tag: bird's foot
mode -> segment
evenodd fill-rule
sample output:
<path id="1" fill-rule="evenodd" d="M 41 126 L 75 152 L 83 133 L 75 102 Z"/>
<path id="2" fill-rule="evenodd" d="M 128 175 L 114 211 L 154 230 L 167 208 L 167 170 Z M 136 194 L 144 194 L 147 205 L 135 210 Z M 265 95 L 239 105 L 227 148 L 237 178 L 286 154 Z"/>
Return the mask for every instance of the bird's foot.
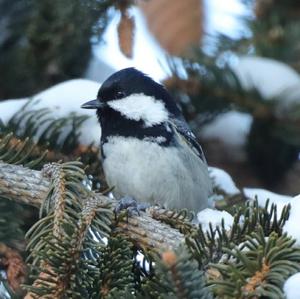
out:
<path id="1" fill-rule="evenodd" d="M 120 199 L 116 207 L 115 208 L 115 213 L 116 215 L 120 214 L 120 212 L 124 210 L 127 212 L 127 216 L 138 215 L 140 215 L 140 211 L 146 211 L 146 209 L 150 207 L 150 204 L 148 203 L 139 203 L 132 197 L 128 196 L 124 196 L 124 197 Z"/>

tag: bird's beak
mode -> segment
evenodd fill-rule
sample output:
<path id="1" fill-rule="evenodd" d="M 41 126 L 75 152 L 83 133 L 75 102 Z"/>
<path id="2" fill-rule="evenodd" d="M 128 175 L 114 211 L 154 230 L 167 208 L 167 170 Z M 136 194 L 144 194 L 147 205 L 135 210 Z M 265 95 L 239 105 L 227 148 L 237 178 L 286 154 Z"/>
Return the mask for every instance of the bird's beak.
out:
<path id="1" fill-rule="evenodd" d="M 104 106 L 103 105 L 97 98 L 96 100 L 92 100 L 85 103 L 81 105 L 81 108 L 86 109 L 98 109 Z"/>

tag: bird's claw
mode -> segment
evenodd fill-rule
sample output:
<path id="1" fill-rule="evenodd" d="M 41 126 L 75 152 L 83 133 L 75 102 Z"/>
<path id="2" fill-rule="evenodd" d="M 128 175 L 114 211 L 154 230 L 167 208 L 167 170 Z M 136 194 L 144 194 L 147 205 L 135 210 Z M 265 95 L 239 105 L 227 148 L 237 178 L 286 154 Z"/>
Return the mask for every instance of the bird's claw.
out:
<path id="1" fill-rule="evenodd" d="M 146 211 L 147 208 L 150 207 L 150 204 L 146 203 L 137 203 L 137 201 L 133 198 L 129 196 L 124 196 L 126 197 L 121 198 L 115 208 L 115 213 L 118 214 L 123 210 L 126 210 L 128 216 L 139 215 L 140 215 L 140 211 Z"/>

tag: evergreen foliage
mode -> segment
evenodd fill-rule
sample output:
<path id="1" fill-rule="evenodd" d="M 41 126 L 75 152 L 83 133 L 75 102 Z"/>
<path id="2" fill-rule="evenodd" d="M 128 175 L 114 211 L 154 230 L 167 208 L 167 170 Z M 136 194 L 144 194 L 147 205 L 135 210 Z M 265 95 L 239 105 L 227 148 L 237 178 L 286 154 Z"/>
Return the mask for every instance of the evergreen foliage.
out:
<path id="1" fill-rule="evenodd" d="M 18 241 L 24 239 L 24 231 L 21 229 L 24 223 L 22 218 L 15 218 L 15 215 L 20 215 L 25 210 L 17 204 L 9 201 L 4 197 L 0 195 L 0 242 L 5 242 L 9 246 L 14 247 Z M 15 219 L 16 220 L 12 222 L 11 219 Z"/>
<path id="2" fill-rule="evenodd" d="M 90 251 L 88 255 L 97 254 L 97 249 L 101 245 L 105 245 L 101 239 L 96 241 L 94 238 L 95 233 L 103 238 L 108 236 L 110 229 L 110 219 L 112 215 L 109 209 L 100 206 L 89 194 L 82 183 L 84 179 L 84 173 L 79 162 L 68 162 L 63 164 L 49 164 L 44 168 L 45 174 L 53 178 L 53 184 L 50 190 L 48 197 L 42 206 L 41 211 L 45 210 L 46 216 L 36 223 L 27 234 L 27 238 L 29 238 L 28 246 L 29 254 L 28 259 L 33 267 L 32 273 L 35 280 L 32 287 L 27 287 L 30 291 L 38 296 L 43 296 L 51 294 L 55 298 L 61 298 L 67 296 L 74 298 L 91 297 L 90 291 L 93 287 L 95 271 L 97 272 L 95 261 L 91 258 L 85 258 L 83 249 Z M 79 202 L 80 195 L 87 199 L 85 202 Z"/>
<path id="3" fill-rule="evenodd" d="M 91 54 L 91 39 L 96 36 L 100 37 L 107 23 L 106 11 L 113 1 L 73 0 L 48 0 L 44 1 L 32 0 L 0 0 L 0 7 L 1 17 L 4 21 L 1 25 L 0 54 L 0 72 L 5 75 L 6 80 L 0 82 L 0 98 L 24 97 L 63 80 L 81 76 L 85 70 Z"/>
<path id="4" fill-rule="evenodd" d="M 115 237 L 112 237 L 109 239 L 107 247 L 103 250 L 100 259 L 100 269 L 103 269 L 98 280 L 102 282 L 99 288 L 101 297 L 110 299 L 115 298 L 133 298 L 134 286 L 134 278 L 132 270 L 133 266 L 133 253 L 131 248 L 132 246 L 129 242 L 119 236 Z"/>
<path id="5" fill-rule="evenodd" d="M 186 234 L 191 233 L 193 230 L 192 221 L 194 218 L 194 213 L 185 209 L 178 212 L 174 211 L 165 211 L 162 213 L 154 214 L 153 216 L 154 218 L 163 222 L 169 225 L 174 228 L 178 229 L 181 233 Z"/>
<path id="6" fill-rule="evenodd" d="M 277 215 L 277 207 L 273 203 L 270 207 L 268 200 L 264 208 L 260 208 L 257 201 L 252 202 L 247 202 L 245 206 L 236 208 L 234 215 L 234 221 L 229 232 L 225 228 L 224 222 L 222 222 L 221 226 L 214 229 L 211 225 L 209 230 L 205 232 L 200 225 L 198 229 L 187 236 L 186 241 L 188 246 L 201 267 L 206 268 L 209 263 L 216 263 L 220 261 L 224 253 L 224 248 L 231 248 L 240 244 L 242 244 L 251 233 L 262 229 L 264 236 L 268 236 L 274 232 L 281 236 L 283 227 L 289 216 L 289 206 L 285 206 L 280 216 Z"/>
<path id="7" fill-rule="evenodd" d="M 44 108 L 37 110 L 34 107 L 34 102 L 28 101 L 25 105 L 18 110 L 11 118 L 6 125 L 2 124 L 1 129 L 2 134 L 9 132 L 13 132 L 18 138 L 34 137 L 35 142 L 40 145 L 46 145 L 50 149 L 54 149 L 69 155 L 74 149 L 78 147 L 78 140 L 79 134 L 78 130 L 80 126 L 88 117 L 84 115 L 77 115 L 73 113 L 61 118 L 57 118 L 56 119 L 50 108 Z"/>
<path id="8" fill-rule="evenodd" d="M 282 289 L 284 281 L 290 276 L 300 270 L 300 248 L 293 248 L 294 241 L 285 234 L 279 237 L 278 233 L 272 232 L 267 239 L 261 227 L 257 232 L 252 233 L 246 237 L 246 241 L 237 248 L 223 250 L 231 257 L 227 262 L 219 264 L 213 264 L 210 266 L 220 271 L 220 277 L 216 280 L 212 280 L 213 285 L 213 289 L 217 295 L 222 298 L 250 298 L 255 297 L 262 298 L 270 298 L 279 299 L 284 297 Z"/>
<path id="9" fill-rule="evenodd" d="M 285 62 L 290 65 L 299 72 L 300 71 L 299 54 L 299 45 L 298 41 L 300 36 L 299 25 L 300 25 L 299 18 L 299 3 L 292 0 L 286 1 L 269 1 L 260 0 L 256 1 L 255 10 L 257 21 L 253 20 L 248 20 L 249 27 L 255 34 L 253 37 L 253 41 L 258 55 L 274 58 Z M 250 5 L 253 3 L 253 0 L 244 0 Z"/>
<path id="10" fill-rule="evenodd" d="M 213 298 L 205 285 L 205 279 L 202 271 L 199 271 L 198 266 L 195 260 L 193 260 L 185 247 L 181 247 L 174 251 L 167 251 L 162 255 L 161 259 L 155 259 L 155 275 L 146 282 L 142 292 L 142 296 L 137 298 L 157 298 L 162 299 L 181 298 L 208 299 Z"/>

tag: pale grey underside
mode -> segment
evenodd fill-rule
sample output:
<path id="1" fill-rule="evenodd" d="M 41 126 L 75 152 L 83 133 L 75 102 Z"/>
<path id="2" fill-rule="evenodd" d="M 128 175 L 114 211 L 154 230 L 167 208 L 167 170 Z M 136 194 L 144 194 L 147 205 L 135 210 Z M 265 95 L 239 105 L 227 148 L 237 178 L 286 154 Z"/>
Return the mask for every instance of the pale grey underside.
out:
<path id="1" fill-rule="evenodd" d="M 108 184 L 115 187 L 114 191 L 115 197 L 121 197 L 127 195 L 131 196 L 140 202 L 148 202 L 152 204 L 158 204 L 167 208 L 176 209 L 187 208 L 196 212 L 208 207 L 208 198 L 212 189 L 207 166 L 185 142 L 179 142 L 178 147 L 163 147 L 153 142 L 143 141 L 136 138 L 126 138 L 118 136 L 108 137 L 108 142 L 103 145 L 103 153 L 105 157 L 103 164 L 105 174 Z"/>

